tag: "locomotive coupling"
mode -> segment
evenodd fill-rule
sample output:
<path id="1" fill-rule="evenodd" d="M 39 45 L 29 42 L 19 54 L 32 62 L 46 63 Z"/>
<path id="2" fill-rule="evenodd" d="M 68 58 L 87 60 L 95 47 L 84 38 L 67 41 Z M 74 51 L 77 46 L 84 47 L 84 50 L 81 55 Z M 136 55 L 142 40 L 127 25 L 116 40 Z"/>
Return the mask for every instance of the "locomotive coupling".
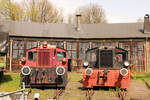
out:
<path id="1" fill-rule="evenodd" d="M 21 73 L 24 75 L 29 75 L 31 72 L 31 70 L 29 66 L 23 66 L 21 70 Z"/>
<path id="2" fill-rule="evenodd" d="M 56 69 L 56 74 L 59 75 L 64 75 L 65 73 L 65 68 L 62 66 L 58 66 Z"/>

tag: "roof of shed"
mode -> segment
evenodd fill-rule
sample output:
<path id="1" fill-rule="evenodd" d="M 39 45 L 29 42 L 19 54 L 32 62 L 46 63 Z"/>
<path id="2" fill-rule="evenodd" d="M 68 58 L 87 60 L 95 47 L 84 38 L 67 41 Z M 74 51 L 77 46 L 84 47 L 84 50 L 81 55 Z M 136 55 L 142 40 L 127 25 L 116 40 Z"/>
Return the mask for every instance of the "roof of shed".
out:
<path id="1" fill-rule="evenodd" d="M 4 27 L 1 28 L 1 31 L 8 31 L 10 34 L 10 36 L 14 36 L 31 37 L 35 37 L 60 38 L 81 38 L 85 39 L 100 38 L 139 38 L 150 37 L 150 34 L 147 34 L 143 33 L 143 23 L 127 23 L 109 24 L 81 24 L 80 31 L 76 31 L 76 29 L 75 25 L 69 24 L 54 24 L 46 23 L 24 22 L 6 21 L 4 22 L 0 22 L 0 25 Z"/>

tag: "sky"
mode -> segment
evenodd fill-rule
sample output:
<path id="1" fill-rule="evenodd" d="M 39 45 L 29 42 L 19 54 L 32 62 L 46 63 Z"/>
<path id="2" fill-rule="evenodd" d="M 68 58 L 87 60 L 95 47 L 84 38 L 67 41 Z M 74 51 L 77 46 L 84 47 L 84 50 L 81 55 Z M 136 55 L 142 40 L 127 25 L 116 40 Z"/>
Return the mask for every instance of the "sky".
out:
<path id="1" fill-rule="evenodd" d="M 50 0 L 56 7 L 63 10 L 64 16 L 66 16 L 72 13 L 75 13 L 75 11 L 78 7 L 86 5 L 92 3 L 90 4 L 94 3 L 99 5 L 104 9 L 107 21 L 109 22 L 107 23 L 130 23 L 137 22 L 138 17 L 143 19 L 145 14 L 150 14 L 150 0 Z M 21 2 L 23 0 L 14 0 L 17 2 Z"/>

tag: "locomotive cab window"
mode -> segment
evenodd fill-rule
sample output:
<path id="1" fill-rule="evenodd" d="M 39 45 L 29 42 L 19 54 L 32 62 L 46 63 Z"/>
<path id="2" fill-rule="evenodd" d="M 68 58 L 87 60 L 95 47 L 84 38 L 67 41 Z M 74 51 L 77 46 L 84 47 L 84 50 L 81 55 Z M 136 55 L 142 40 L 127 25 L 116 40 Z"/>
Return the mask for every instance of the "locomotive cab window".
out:
<path id="1" fill-rule="evenodd" d="M 62 61 L 62 58 L 66 58 L 66 52 L 57 52 L 57 61 Z"/>
<path id="2" fill-rule="evenodd" d="M 89 63 L 89 67 L 98 67 L 97 64 L 97 49 L 92 49 L 94 50 L 90 50 L 86 52 L 86 61 L 90 62 Z"/>
<path id="3" fill-rule="evenodd" d="M 36 51 L 29 51 L 28 54 L 28 60 L 31 61 L 36 61 L 37 53 Z"/>
<path id="4" fill-rule="evenodd" d="M 100 50 L 100 56 L 99 54 L 100 58 L 100 67 L 113 67 L 113 50 Z"/>
<path id="5" fill-rule="evenodd" d="M 113 67 L 113 50 L 100 50 L 97 48 L 95 48 L 95 49 L 87 51 L 86 54 L 86 61 L 90 62 L 89 63 L 89 67 L 100 68 L 106 67 L 105 68 L 107 67 L 109 68 Z"/>
<path id="6" fill-rule="evenodd" d="M 117 54 L 116 57 L 117 62 L 123 62 L 123 55 L 121 54 Z"/>
<path id="7" fill-rule="evenodd" d="M 119 63 L 124 63 L 122 62 L 127 61 L 127 53 L 125 52 L 117 52 L 116 55 L 116 61 Z"/>

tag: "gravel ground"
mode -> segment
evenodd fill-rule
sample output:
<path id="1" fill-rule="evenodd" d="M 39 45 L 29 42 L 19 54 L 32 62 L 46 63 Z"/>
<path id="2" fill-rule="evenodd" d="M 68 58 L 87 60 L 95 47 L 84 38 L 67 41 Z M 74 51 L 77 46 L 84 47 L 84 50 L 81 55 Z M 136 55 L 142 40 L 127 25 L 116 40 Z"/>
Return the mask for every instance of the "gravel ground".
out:
<path id="1" fill-rule="evenodd" d="M 141 81 L 131 80 L 131 84 L 129 89 L 128 90 L 128 95 L 129 95 L 131 100 L 150 100 L 150 91 L 147 86 L 146 86 L 144 82 Z"/>

